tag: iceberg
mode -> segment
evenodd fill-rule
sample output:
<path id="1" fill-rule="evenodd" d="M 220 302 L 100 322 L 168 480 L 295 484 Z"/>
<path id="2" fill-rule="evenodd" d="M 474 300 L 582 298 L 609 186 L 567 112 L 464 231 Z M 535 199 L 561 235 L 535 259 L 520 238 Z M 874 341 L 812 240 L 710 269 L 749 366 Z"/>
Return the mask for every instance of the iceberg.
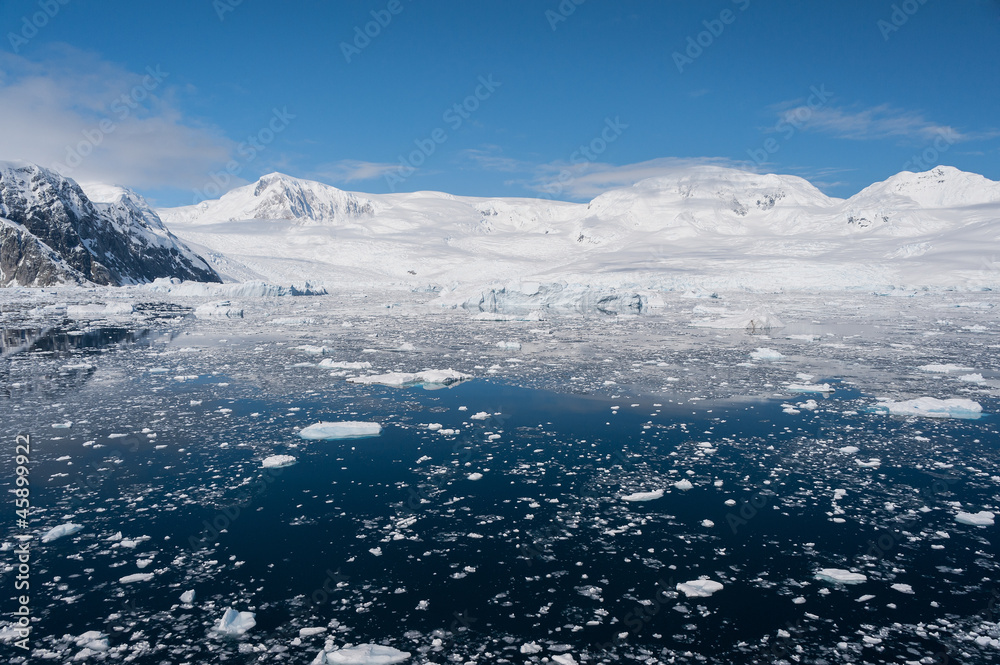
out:
<path id="1" fill-rule="evenodd" d="M 369 385 L 377 384 L 395 387 L 406 387 L 420 385 L 428 389 L 433 389 L 437 387 L 448 387 L 472 378 L 473 376 L 450 369 L 444 370 L 426 370 L 414 373 L 391 373 L 348 378 L 347 382 Z"/>
<path id="2" fill-rule="evenodd" d="M 229 635 L 241 635 L 253 628 L 256 624 L 254 612 L 238 612 L 231 608 L 227 608 L 215 627 L 215 631 L 221 633 Z"/>
<path id="3" fill-rule="evenodd" d="M 980 404 L 972 400 L 963 398 L 939 399 L 928 397 L 922 397 L 905 401 L 897 402 L 884 398 L 872 409 L 876 412 L 885 413 L 892 415 L 915 416 L 938 418 L 951 418 L 974 419 L 979 418 L 982 412 L 982 408 Z"/>
<path id="4" fill-rule="evenodd" d="M 68 535 L 72 535 L 80 531 L 84 528 L 82 525 L 73 523 L 67 523 L 54 527 L 41 536 L 41 543 L 47 543 Z"/>
<path id="5" fill-rule="evenodd" d="M 861 584 L 867 582 L 867 578 L 864 574 L 856 573 L 841 569 L 828 568 L 819 570 L 814 577 L 818 580 L 828 582 L 833 584 L 846 585 L 852 585 Z"/>
<path id="6" fill-rule="evenodd" d="M 382 428 L 380 423 L 368 422 L 344 421 L 342 422 L 320 422 L 309 426 L 299 431 L 299 436 L 304 439 L 317 440 L 344 439 L 374 437 L 379 435 Z"/>
<path id="7" fill-rule="evenodd" d="M 697 598 L 708 597 L 723 589 L 722 583 L 707 579 L 701 579 L 676 584 L 676 590 L 684 594 L 689 598 L 693 597 Z"/>

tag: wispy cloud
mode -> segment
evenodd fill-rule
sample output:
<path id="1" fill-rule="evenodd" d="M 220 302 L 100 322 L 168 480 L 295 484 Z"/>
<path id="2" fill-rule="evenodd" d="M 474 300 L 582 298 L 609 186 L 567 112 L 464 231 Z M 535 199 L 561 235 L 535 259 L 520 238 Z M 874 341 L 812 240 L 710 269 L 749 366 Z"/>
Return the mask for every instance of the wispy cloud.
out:
<path id="1" fill-rule="evenodd" d="M 237 145 L 218 130 L 184 115 L 178 99 L 189 92 L 157 63 L 151 63 L 146 71 L 132 72 L 90 53 L 64 45 L 45 48 L 42 61 L 0 52 L 0 117 L 4 126 L 0 136 L 0 158 L 26 160 L 57 169 L 78 180 L 118 183 L 143 188 L 173 187 L 184 188 L 199 186 L 210 171 L 227 162 Z"/>
<path id="2" fill-rule="evenodd" d="M 854 107 L 850 108 L 827 106 L 819 108 L 811 108 L 796 101 L 783 103 L 774 107 L 779 121 L 774 131 L 780 131 L 779 127 L 792 126 L 803 130 L 824 133 L 839 138 L 855 140 L 909 139 L 918 142 L 925 142 L 942 136 L 953 143 L 993 138 L 999 135 L 996 131 L 972 133 L 962 132 L 952 126 L 931 121 L 918 112 L 902 110 L 887 104 L 866 108 Z"/>
<path id="3" fill-rule="evenodd" d="M 336 183 L 348 183 L 375 180 L 382 178 L 387 174 L 399 168 L 399 164 L 372 162 L 346 159 L 335 162 L 321 165 L 316 171 L 316 177 Z"/>
<path id="4" fill-rule="evenodd" d="M 747 164 L 724 158 L 661 158 L 632 164 L 616 165 L 595 162 L 591 163 L 575 164 L 564 162 L 553 162 L 536 166 L 534 179 L 525 185 L 532 190 L 558 198 L 589 200 L 611 189 L 628 186 L 648 178 L 668 176 L 699 166 L 717 166 L 747 170 Z"/>

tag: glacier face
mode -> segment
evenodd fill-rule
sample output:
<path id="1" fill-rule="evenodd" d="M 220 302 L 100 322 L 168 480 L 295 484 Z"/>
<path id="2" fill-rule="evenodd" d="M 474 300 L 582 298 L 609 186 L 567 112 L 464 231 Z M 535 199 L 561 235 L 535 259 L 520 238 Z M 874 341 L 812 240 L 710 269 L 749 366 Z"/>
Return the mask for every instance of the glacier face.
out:
<path id="1" fill-rule="evenodd" d="M 148 282 L 160 277 L 174 277 L 199 281 L 221 281 L 213 269 L 165 228 L 157 215 L 139 195 L 122 188 L 95 186 L 95 199 L 90 198 L 77 183 L 54 172 L 32 164 L 0 162 L 0 273 L 0 286 L 41 286 L 92 283 L 115 286 Z"/>
<path id="2" fill-rule="evenodd" d="M 1000 288 L 998 224 L 1000 217 L 1000 183 L 944 166 L 922 173 L 902 172 L 847 199 L 829 198 L 806 180 L 794 176 L 751 173 L 722 167 L 699 166 L 606 192 L 586 204 L 534 199 L 462 197 L 436 192 L 377 195 L 348 193 L 324 184 L 273 174 L 200 205 L 158 210 L 158 214 L 184 240 L 207 248 L 215 269 L 233 279 L 262 279 L 279 282 L 310 281 L 469 291 L 459 302 L 487 297 L 521 281 L 565 286 L 579 284 L 602 289 L 706 289 L 797 290 L 910 287 Z"/>

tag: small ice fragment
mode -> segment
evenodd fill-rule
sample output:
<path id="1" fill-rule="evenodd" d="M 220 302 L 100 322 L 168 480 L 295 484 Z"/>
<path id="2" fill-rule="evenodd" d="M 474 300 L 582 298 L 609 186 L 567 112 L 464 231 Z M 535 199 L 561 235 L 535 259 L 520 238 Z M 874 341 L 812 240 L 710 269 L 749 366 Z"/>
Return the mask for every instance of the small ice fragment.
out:
<path id="1" fill-rule="evenodd" d="M 180 597 L 181 602 L 189 605 L 193 603 L 196 595 L 194 590 L 189 590 L 182 593 Z"/>
<path id="2" fill-rule="evenodd" d="M 41 536 L 41 543 L 47 543 L 68 535 L 72 535 L 80 531 L 84 528 L 82 525 L 73 523 L 67 523 L 54 527 Z"/>
<path id="3" fill-rule="evenodd" d="M 629 502 L 646 502 L 662 498 L 665 490 L 659 489 L 648 492 L 638 492 L 626 495 L 622 497 L 622 500 Z"/>
<path id="4" fill-rule="evenodd" d="M 690 481 L 686 479 L 681 480 L 676 482 L 672 485 L 677 489 L 683 491 L 687 491 L 692 489 L 693 485 Z"/>
<path id="5" fill-rule="evenodd" d="M 908 594 L 914 594 L 914 592 L 911 585 L 902 583 L 896 583 L 891 585 L 891 588 L 901 593 Z"/>
<path id="6" fill-rule="evenodd" d="M 296 458 L 289 455 L 273 455 L 265 458 L 261 464 L 262 468 L 278 468 L 290 466 L 296 462 Z"/>
<path id="7" fill-rule="evenodd" d="M 785 356 L 776 350 L 764 347 L 760 347 L 750 354 L 751 358 L 755 360 L 763 360 L 767 361 L 778 360 Z"/>
<path id="8" fill-rule="evenodd" d="M 483 478 L 483 474 L 481 473 L 475 472 L 468 475 L 467 479 L 471 481 L 477 481 L 482 479 Z"/>
<path id="9" fill-rule="evenodd" d="M 815 579 L 836 584 L 853 585 L 867 582 L 867 578 L 864 574 L 856 573 L 841 569 L 828 568 L 819 570 L 815 575 Z"/>
<path id="10" fill-rule="evenodd" d="M 707 579 L 701 579 L 676 584 L 676 590 L 685 594 L 686 597 L 709 597 L 715 593 L 723 589 L 722 583 Z"/>
<path id="11" fill-rule="evenodd" d="M 148 581 L 154 577 L 154 573 L 137 573 L 121 577 L 119 580 L 120 583 L 125 584 Z"/>

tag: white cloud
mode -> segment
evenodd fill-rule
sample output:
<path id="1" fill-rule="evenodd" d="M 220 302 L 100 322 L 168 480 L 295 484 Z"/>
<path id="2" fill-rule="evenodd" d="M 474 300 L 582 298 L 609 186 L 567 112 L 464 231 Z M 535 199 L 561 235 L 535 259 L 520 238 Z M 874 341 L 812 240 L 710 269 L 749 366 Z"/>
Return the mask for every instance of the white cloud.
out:
<path id="1" fill-rule="evenodd" d="M 89 53 L 68 46 L 48 47 L 41 62 L 0 51 L 0 159 L 21 159 L 56 169 L 77 180 L 108 182 L 143 188 L 182 188 L 203 186 L 208 174 L 226 164 L 236 144 L 218 130 L 201 124 L 185 116 L 176 100 L 183 91 L 167 70 L 152 62 L 145 71 L 132 72 Z"/>
<path id="2" fill-rule="evenodd" d="M 793 101 L 775 107 L 778 112 L 778 127 L 790 125 L 797 128 L 829 134 L 835 137 L 854 140 L 909 139 L 919 142 L 931 141 L 942 135 L 953 143 L 995 137 L 995 132 L 975 134 L 963 133 L 951 126 L 933 122 L 916 112 L 900 110 L 887 104 L 866 108 L 847 109 L 828 106 L 813 108 Z"/>

